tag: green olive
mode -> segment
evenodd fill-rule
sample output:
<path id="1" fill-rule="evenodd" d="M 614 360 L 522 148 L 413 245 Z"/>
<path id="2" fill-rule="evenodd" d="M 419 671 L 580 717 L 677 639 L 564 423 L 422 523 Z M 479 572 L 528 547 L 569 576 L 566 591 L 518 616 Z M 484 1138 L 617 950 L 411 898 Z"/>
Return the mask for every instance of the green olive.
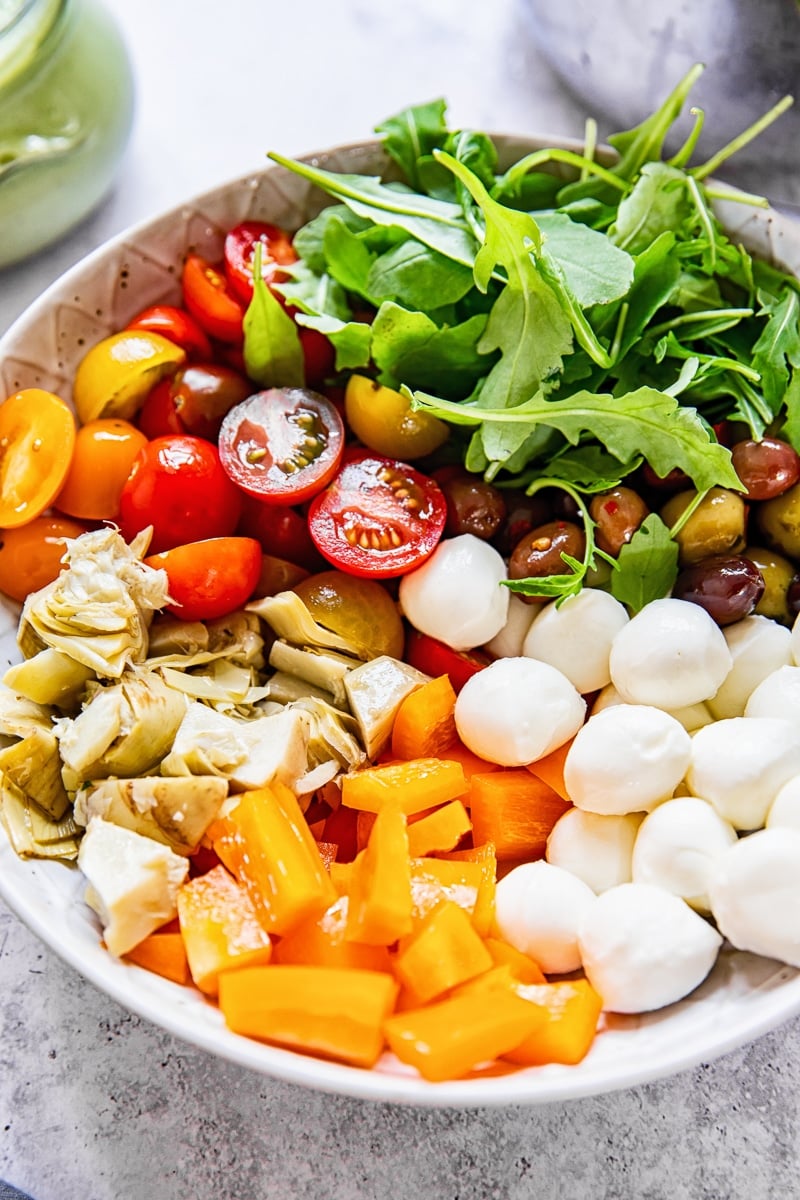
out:
<path id="1" fill-rule="evenodd" d="M 755 510 L 756 522 L 766 541 L 772 548 L 789 557 L 800 560 L 800 482 L 780 495 L 758 504 Z"/>
<path id="2" fill-rule="evenodd" d="M 680 562 L 682 566 L 691 565 L 715 554 L 738 554 L 745 544 L 746 506 L 740 494 L 715 486 L 708 493 L 676 536 L 680 552 Z M 696 496 L 698 492 L 692 490 L 681 492 L 670 498 L 661 509 L 660 515 L 668 527 L 672 527 Z"/>
<path id="3" fill-rule="evenodd" d="M 796 567 L 782 555 L 768 548 L 748 545 L 743 552 L 743 556 L 753 562 L 760 572 L 765 581 L 765 590 L 755 609 L 756 614 L 771 618 L 785 625 L 791 626 L 794 620 L 794 615 L 788 606 L 787 597 L 787 590 L 796 573 Z"/>

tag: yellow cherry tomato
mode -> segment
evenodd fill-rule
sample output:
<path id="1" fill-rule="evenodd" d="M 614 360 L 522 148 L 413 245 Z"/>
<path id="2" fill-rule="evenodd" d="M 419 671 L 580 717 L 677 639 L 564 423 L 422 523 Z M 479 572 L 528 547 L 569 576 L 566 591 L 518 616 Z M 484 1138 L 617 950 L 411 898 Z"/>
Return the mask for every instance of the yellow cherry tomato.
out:
<path id="1" fill-rule="evenodd" d="M 294 589 L 319 624 L 351 642 L 355 650 L 366 659 L 387 655 L 397 658 L 402 658 L 404 642 L 404 629 L 396 605 L 384 586 L 376 581 L 353 576 L 339 570 L 331 570 L 313 575 L 295 584 Z"/>
<path id="2" fill-rule="evenodd" d="M 86 531 L 87 525 L 69 519 L 56 516 L 39 516 L 24 526 L 4 530 L 0 537 L 0 590 L 12 599 L 23 602 L 27 595 L 45 586 L 58 576 L 62 567 L 62 559 L 66 548 L 63 539 L 76 538 Z"/>
<path id="3" fill-rule="evenodd" d="M 348 382 L 345 393 L 345 414 L 351 430 L 360 441 L 371 450 L 391 458 L 407 461 L 424 457 L 440 447 L 448 437 L 449 429 L 445 423 L 425 412 L 412 410 L 409 400 L 396 390 L 383 386 L 364 376 L 353 375 Z"/>
<path id="4" fill-rule="evenodd" d="M 73 383 L 73 399 L 78 417 L 82 424 L 101 417 L 117 417 L 128 419 L 134 416 L 151 390 L 160 379 L 175 372 L 185 361 L 186 355 L 183 349 L 159 334 L 141 330 L 125 330 L 102 339 L 86 353 L 78 366 Z"/>
<path id="5" fill-rule="evenodd" d="M 15 393 L 0 405 L 0 528 L 12 528 L 23 525 L 35 518 L 49 506 L 60 489 L 67 472 L 75 441 L 75 421 L 69 406 L 53 393 L 37 388 L 29 388 Z"/>
<path id="6" fill-rule="evenodd" d="M 129 422 L 116 418 L 103 418 L 88 423 L 78 429 L 72 458 L 64 484 L 55 501 L 55 505 L 61 512 L 90 520 L 113 520 L 118 516 L 120 495 L 138 453 L 148 443 L 145 435 Z"/>

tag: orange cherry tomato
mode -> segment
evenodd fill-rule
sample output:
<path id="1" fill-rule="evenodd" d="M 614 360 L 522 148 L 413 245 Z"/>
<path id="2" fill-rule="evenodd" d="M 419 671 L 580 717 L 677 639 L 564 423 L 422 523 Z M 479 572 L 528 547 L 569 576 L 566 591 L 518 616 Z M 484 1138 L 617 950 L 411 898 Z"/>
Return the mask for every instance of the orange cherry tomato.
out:
<path id="1" fill-rule="evenodd" d="M 69 519 L 56 516 L 39 516 L 24 526 L 4 530 L 0 537 L 0 590 L 12 599 L 21 602 L 30 594 L 45 586 L 58 576 L 62 567 L 61 560 L 65 552 L 64 538 L 77 538 L 86 531 L 87 525 Z"/>
<path id="2" fill-rule="evenodd" d="M 29 388 L 15 393 L 0 405 L 0 528 L 13 528 L 26 524 L 48 508 L 61 488 L 69 466 L 76 436 L 74 416 L 66 403 L 53 393 L 37 388 Z"/>
<path id="3" fill-rule="evenodd" d="M 173 603 L 166 606 L 168 611 L 187 621 L 215 619 L 237 609 L 250 599 L 258 583 L 262 564 L 262 554 L 260 544 L 253 539 L 237 537 L 219 537 L 181 545 L 146 558 L 146 564 L 156 569 L 163 569 L 167 572 L 169 594 Z"/>
<path id="4" fill-rule="evenodd" d="M 119 418 L 101 418 L 87 423 L 78 430 L 71 462 L 64 484 L 55 501 L 57 509 L 72 516 L 93 520 L 112 520 L 118 516 L 121 492 L 139 452 L 148 443 L 145 435 L 130 423 Z"/>
<path id="5" fill-rule="evenodd" d="M 182 281 L 185 306 L 207 334 L 226 343 L 242 343 L 245 306 L 235 297 L 223 272 L 198 255 L 190 254 L 187 258 L 183 270 Z"/>

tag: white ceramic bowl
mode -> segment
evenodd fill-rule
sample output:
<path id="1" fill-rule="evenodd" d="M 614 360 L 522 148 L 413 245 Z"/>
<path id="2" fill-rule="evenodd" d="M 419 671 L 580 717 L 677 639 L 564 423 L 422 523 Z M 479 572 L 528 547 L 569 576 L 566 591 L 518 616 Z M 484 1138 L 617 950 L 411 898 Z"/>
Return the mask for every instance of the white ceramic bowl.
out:
<path id="1" fill-rule="evenodd" d="M 651 1080 L 691 1066 L 752 1040 L 800 1011 L 800 972 L 763 958 L 725 950 L 711 976 L 694 995 L 667 1010 L 643 1016 L 609 1017 L 587 1058 L 577 1067 L 548 1066 L 501 1073 L 494 1070 L 458 1081 L 429 1085 L 387 1054 L 374 1070 L 366 1071 L 308 1057 L 240 1037 L 227 1030 L 217 1009 L 191 988 L 181 988 L 139 968 L 115 960 L 101 947 L 99 926 L 82 900 L 83 882 L 78 870 L 61 864 L 18 859 L 0 831 L 0 894 L 13 910 L 50 948 L 121 1004 L 195 1045 L 255 1070 L 300 1084 L 369 1099 L 430 1105 L 491 1105 L 546 1102 L 591 1095 Z M 311 217 L 325 201 L 303 181 L 280 169 L 272 168 L 222 186 L 124 234 L 100 248 L 52 285 L 0 341 L 0 396 L 31 385 L 50 389 L 69 399 L 73 372 L 86 347 L 121 327 L 146 305 L 177 300 L 181 259 L 189 247 L 212 259 L 220 257 L 224 232 L 242 219 L 257 217 L 294 229 Z M 726 204 L 723 219 L 751 248 L 800 274 L 800 227 L 774 213 Z M 377 143 L 363 143 L 312 156 L 309 160 L 334 170 L 379 174 L 387 164 Z M 18 658 L 15 640 L 17 609 L 7 603 L 0 610 L 0 660 L 8 663 Z M 498 138 L 502 159 L 509 162 L 553 140 Z"/>

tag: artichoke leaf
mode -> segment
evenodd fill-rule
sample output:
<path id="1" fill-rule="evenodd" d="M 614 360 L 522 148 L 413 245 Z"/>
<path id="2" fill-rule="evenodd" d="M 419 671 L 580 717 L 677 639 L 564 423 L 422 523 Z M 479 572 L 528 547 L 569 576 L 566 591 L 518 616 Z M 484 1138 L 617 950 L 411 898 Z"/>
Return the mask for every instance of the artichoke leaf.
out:
<path id="1" fill-rule="evenodd" d="M 348 704 L 344 683 L 345 678 L 357 661 L 332 651 L 325 652 L 311 647 L 302 649 L 282 640 L 276 640 L 270 651 L 269 662 L 274 669 L 298 676 L 318 688 L 330 692 L 336 705 L 346 709 Z"/>
<path id="2" fill-rule="evenodd" d="M 168 667 L 161 667 L 161 675 L 168 686 L 192 698 L 205 701 L 223 711 L 240 707 L 253 706 L 268 696 L 267 687 L 255 685 L 252 668 L 240 666 L 224 658 L 209 664 L 206 669 L 191 673 Z"/>
<path id="3" fill-rule="evenodd" d="M 407 664 L 388 656 L 380 656 L 350 672 L 344 681 L 349 706 L 357 722 L 362 741 L 368 757 L 373 758 L 379 754 L 389 739 L 397 711 L 403 699 L 422 684 L 428 681 L 429 677 Z"/>
<path id="4" fill-rule="evenodd" d="M 37 728 L 48 731 L 53 728 L 54 713 L 52 709 L 18 694 L 4 684 L 0 684 L 0 734 L 15 737 L 25 737 L 32 729 Z"/>
<path id="5" fill-rule="evenodd" d="M 268 699 L 283 705 L 308 697 L 316 698 L 330 704 L 334 700 L 331 692 L 311 684 L 298 676 L 281 671 L 276 671 L 268 678 L 265 688 Z"/>
<path id="6" fill-rule="evenodd" d="M 69 818 L 65 821 L 54 821 L 14 784 L 3 776 L 0 780 L 0 819 L 15 853 L 22 858 L 43 858 L 73 861 L 77 858 L 79 850 L 79 839 L 77 827 Z"/>
<path id="7" fill-rule="evenodd" d="M 238 666 L 260 669 L 264 666 L 263 648 L 264 644 L 260 623 L 256 615 L 237 610 L 226 617 L 207 622 L 184 622 L 175 617 L 161 616 L 154 621 L 150 628 L 148 657 L 143 665 L 148 668 L 166 666 L 185 671 L 220 659 Z"/>
<path id="8" fill-rule="evenodd" d="M 178 854 L 189 854 L 195 851 L 210 824 L 215 818 L 228 793 L 227 783 L 221 776 L 172 777 L 154 776 L 132 779 L 108 779 L 80 791 L 75 802 L 75 820 L 86 826 L 94 815 L 112 823 L 162 842 Z"/>
<path id="9" fill-rule="evenodd" d="M 300 596 L 293 591 L 283 591 L 275 595 L 262 598 L 248 605 L 248 611 L 256 613 L 270 626 L 277 637 L 297 646 L 341 651 L 358 659 L 365 658 L 355 643 L 327 629 L 316 621 Z"/>
<path id="10" fill-rule="evenodd" d="M 55 706 L 65 711 L 77 710 L 88 683 L 96 678 L 95 671 L 54 647 L 46 647 L 9 668 L 2 681 L 19 694 L 39 704 Z"/>
<path id="11" fill-rule="evenodd" d="M 351 715 L 316 697 L 307 696 L 296 701 L 290 706 L 307 714 L 311 721 L 307 753 L 309 770 L 332 760 L 339 768 L 334 774 L 338 774 L 340 770 L 350 770 L 362 765 L 365 760 L 365 751 L 359 739 L 359 729 L 357 721 Z"/>
<path id="12" fill-rule="evenodd" d="M 32 729 L 23 739 L 0 751 L 0 770 L 7 779 L 34 801 L 55 821 L 61 821 L 69 806 L 69 800 L 62 779 L 58 744 L 54 731 L 37 728 Z"/>

